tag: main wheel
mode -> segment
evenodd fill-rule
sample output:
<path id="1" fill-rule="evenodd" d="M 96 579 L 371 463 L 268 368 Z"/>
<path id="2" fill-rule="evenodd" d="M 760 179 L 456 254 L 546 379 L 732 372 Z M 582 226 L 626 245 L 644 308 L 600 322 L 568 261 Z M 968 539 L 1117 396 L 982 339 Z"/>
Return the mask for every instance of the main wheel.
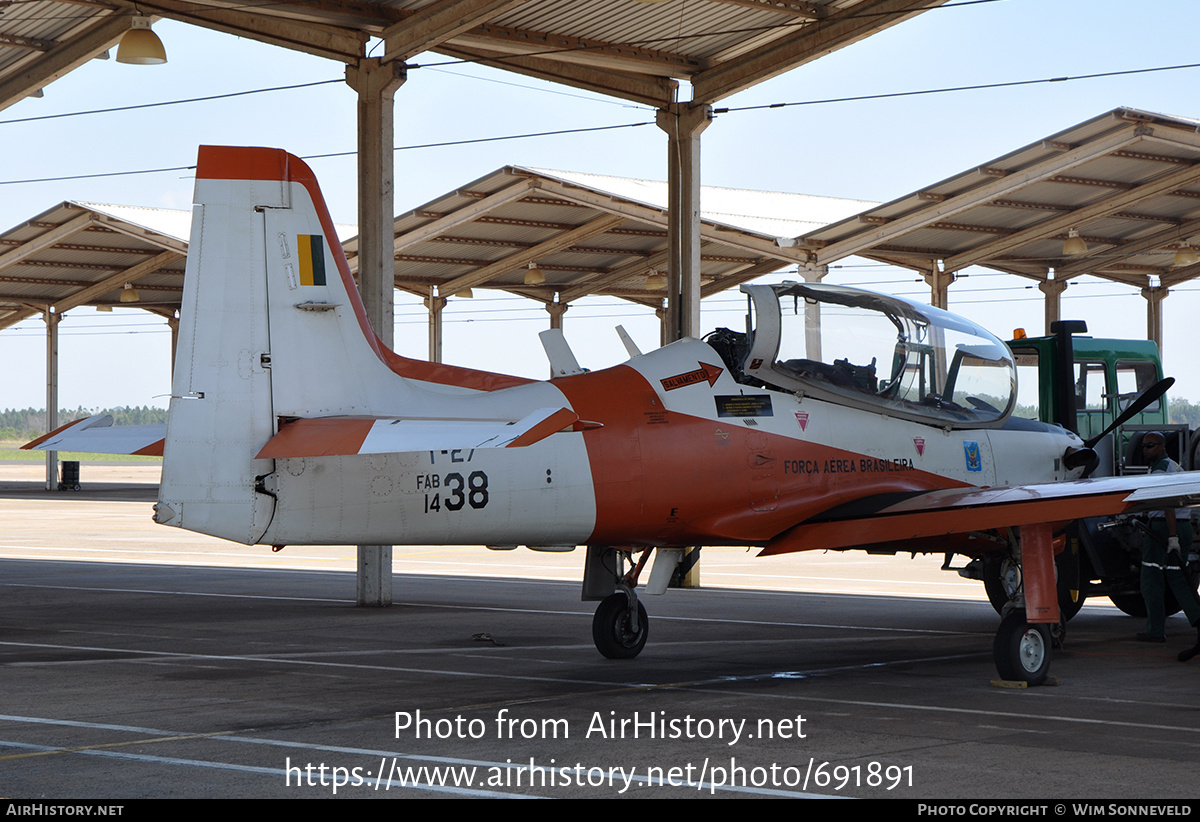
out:
<path id="1" fill-rule="evenodd" d="M 644 647 L 648 634 L 648 618 L 644 607 L 639 601 L 637 614 L 638 630 L 634 631 L 631 626 L 631 617 L 627 596 L 623 593 L 614 593 L 602 601 L 596 611 L 593 620 L 593 638 L 595 646 L 604 657 L 611 659 L 628 659 L 636 657 Z"/>
<path id="2" fill-rule="evenodd" d="M 1001 678 L 1007 680 L 1024 681 L 1031 685 L 1038 685 L 1045 681 L 1049 671 L 1051 647 L 1049 628 L 1044 624 L 1028 624 L 1024 610 L 1015 610 L 1003 619 L 995 637 L 993 649 L 995 665 Z"/>

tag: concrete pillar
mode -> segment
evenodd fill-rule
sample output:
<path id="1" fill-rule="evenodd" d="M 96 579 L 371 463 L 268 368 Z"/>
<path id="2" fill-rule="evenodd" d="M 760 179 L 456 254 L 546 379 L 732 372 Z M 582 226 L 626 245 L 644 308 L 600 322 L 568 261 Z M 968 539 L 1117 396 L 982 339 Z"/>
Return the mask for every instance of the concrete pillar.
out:
<path id="1" fill-rule="evenodd" d="M 700 332 L 700 191 L 701 186 L 700 135 L 712 120 L 712 108 L 708 105 L 694 106 L 688 103 L 675 103 L 657 112 L 656 123 L 668 136 L 668 319 L 668 342 L 688 336 L 698 337 Z"/>
<path id="2" fill-rule="evenodd" d="M 173 386 L 173 380 L 175 360 L 178 348 L 179 322 L 179 317 L 171 317 L 166 320 L 171 333 L 171 344 L 170 367 L 171 383 Z"/>
<path id="3" fill-rule="evenodd" d="M 362 58 L 357 64 L 346 68 L 346 82 L 358 93 L 359 263 L 359 288 L 367 316 L 377 336 L 390 348 L 394 343 L 394 205 L 393 201 L 394 181 L 393 150 L 394 146 L 393 95 L 406 78 L 403 64 L 395 61 L 385 63 L 379 58 Z M 392 599 L 392 545 L 358 545 L 357 602 L 360 606 L 390 606 Z"/>
<path id="4" fill-rule="evenodd" d="M 447 302 L 446 297 L 431 295 L 425 298 L 424 302 L 429 312 L 428 325 L 428 360 L 432 362 L 441 363 L 443 355 L 443 324 L 442 320 L 443 310 Z"/>
<path id="5" fill-rule="evenodd" d="M 1051 335 L 1051 324 L 1061 319 L 1061 294 L 1067 289 L 1067 282 L 1048 279 L 1038 284 L 1039 289 L 1045 294 L 1044 305 L 1044 335 Z"/>
<path id="6" fill-rule="evenodd" d="M 687 103 L 676 103 L 657 112 L 656 123 L 668 136 L 668 242 L 667 305 L 662 331 L 662 345 L 684 338 L 700 336 L 701 246 L 700 228 L 701 190 L 700 135 L 712 120 L 712 106 L 704 105 L 694 107 Z M 682 586 L 689 588 L 700 588 L 700 567 L 698 561 L 683 578 Z M 688 547 L 686 553 L 691 553 L 696 548 Z"/>
<path id="7" fill-rule="evenodd" d="M 394 141 L 393 94 L 407 78 L 403 64 L 395 62 L 383 63 L 380 58 L 364 58 L 355 65 L 346 67 L 346 81 L 358 94 L 358 137 L 359 219 L 358 284 L 367 315 L 378 337 L 390 347 L 393 343 L 394 237 L 394 170 L 393 157 Z"/>
<path id="8" fill-rule="evenodd" d="M 1168 289 L 1162 286 L 1149 286 L 1141 290 L 1141 294 L 1147 301 L 1147 338 L 1153 341 L 1158 345 L 1161 358 L 1163 343 L 1163 327 L 1162 302 L 1168 294 Z"/>
<path id="9" fill-rule="evenodd" d="M 569 307 L 569 303 L 562 303 L 557 301 L 546 304 L 545 308 L 550 315 L 550 329 L 562 329 L 562 324 L 563 316 Z"/>
<path id="10" fill-rule="evenodd" d="M 805 301 L 805 357 L 813 360 L 822 361 L 821 307 L 819 303 Z M 818 283 L 828 274 L 828 265 L 821 265 L 802 269 L 798 271 L 806 283 Z"/>
<path id="11" fill-rule="evenodd" d="M 955 279 L 954 273 L 943 271 L 936 267 L 932 271 L 922 272 L 923 277 L 931 289 L 931 305 L 944 310 L 948 310 L 948 288 Z"/>
<path id="12" fill-rule="evenodd" d="M 42 314 L 46 325 L 46 432 L 48 433 L 58 428 L 58 330 L 62 315 L 57 314 L 51 306 Z M 46 487 L 48 491 L 58 490 L 58 451 L 46 451 Z"/>
<path id="13" fill-rule="evenodd" d="M 655 309 L 655 313 L 660 323 L 660 347 L 664 346 L 670 343 L 672 339 L 670 332 L 668 311 L 665 306 L 661 306 Z"/>

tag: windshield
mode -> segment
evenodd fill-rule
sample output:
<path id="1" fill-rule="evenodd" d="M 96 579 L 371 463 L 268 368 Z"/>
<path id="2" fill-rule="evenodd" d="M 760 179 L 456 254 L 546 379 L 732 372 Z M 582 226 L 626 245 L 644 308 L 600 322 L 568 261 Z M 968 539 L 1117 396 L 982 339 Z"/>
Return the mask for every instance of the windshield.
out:
<path id="1" fill-rule="evenodd" d="M 741 286 L 751 297 L 754 313 L 754 338 L 745 363 L 745 374 L 785 390 L 816 395 L 863 407 L 886 408 L 889 413 L 953 427 L 976 426 L 1004 419 L 1015 397 L 1015 367 L 1006 345 L 981 328 L 953 314 L 902 299 L 838 286 L 787 284 L 772 286 Z"/>

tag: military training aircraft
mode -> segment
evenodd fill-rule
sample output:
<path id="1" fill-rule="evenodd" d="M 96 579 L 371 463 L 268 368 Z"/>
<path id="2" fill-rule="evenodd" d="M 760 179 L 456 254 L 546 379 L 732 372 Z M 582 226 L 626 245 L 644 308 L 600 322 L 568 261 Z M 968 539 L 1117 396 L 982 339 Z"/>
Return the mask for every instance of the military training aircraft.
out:
<path id="1" fill-rule="evenodd" d="M 750 311 L 745 333 L 726 329 L 641 354 L 630 341 L 627 363 L 588 374 L 560 355 L 557 379 L 535 381 L 402 357 L 386 348 L 372 332 L 312 171 L 298 158 L 276 149 L 202 147 L 156 522 L 248 544 L 444 544 L 560 550 L 586 545 L 583 598 L 600 601 L 593 623 L 594 644 L 607 658 L 634 658 L 646 642 L 649 622 L 636 590 L 647 558 L 658 551 L 646 589 L 661 593 L 691 546 L 758 546 L 768 555 L 807 550 L 861 548 L 1017 558 L 1023 574 L 994 639 L 995 662 L 1002 678 L 1040 683 L 1049 669 L 1051 628 L 1060 622 L 1054 560 L 1065 524 L 1080 518 L 1191 504 L 1200 496 L 1200 474 L 1081 479 L 1096 457 L 1089 444 L 1059 425 L 1012 417 L 1017 372 L 1006 344 L 968 320 L 909 300 L 843 287 L 813 284 L 742 285 Z M 35 441 L 41 449 L 94 449 L 105 422 L 91 417 Z M 126 432 L 122 449 L 153 448 L 162 431 Z"/>

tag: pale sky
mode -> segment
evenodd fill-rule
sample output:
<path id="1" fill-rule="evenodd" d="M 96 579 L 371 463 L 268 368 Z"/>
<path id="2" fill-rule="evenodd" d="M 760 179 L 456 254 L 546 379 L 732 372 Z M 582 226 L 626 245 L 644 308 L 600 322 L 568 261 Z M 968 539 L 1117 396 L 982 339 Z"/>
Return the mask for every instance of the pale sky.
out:
<path id="1" fill-rule="evenodd" d="M 267 145 L 305 156 L 355 150 L 355 95 L 344 83 L 158 108 L 38 120 L 32 118 L 342 78 L 340 64 L 162 20 L 154 27 L 168 50 L 169 64 L 149 67 L 95 61 L 47 87 L 43 99 L 31 98 L 0 112 L 0 229 L 9 228 L 67 199 L 189 209 L 192 181 L 187 171 L 30 183 L 21 180 L 193 165 L 198 144 Z M 893 199 L 1120 106 L 1200 118 L 1200 67 L 1067 82 L 720 114 L 702 136 L 703 184 L 881 201 Z M 730 108 L 1173 66 L 1199 62 L 1200 3 L 1190 0 L 1001 0 L 977 5 L 937 9 L 719 103 Z M 652 110 L 490 69 L 426 54 L 395 96 L 396 145 L 408 146 L 574 128 L 653 122 Z M 665 136 L 653 126 L 396 152 L 396 214 L 409 210 L 506 164 L 665 180 Z M 134 309 L 106 314 L 77 308 L 61 323 L 60 407 L 165 404 L 169 386 L 169 335 L 162 320 Z M 548 370 L 535 333 L 549 325 L 546 313 L 530 301 L 477 288 L 475 300 L 452 301 L 444 338 L 447 362 L 538 377 Z M 1028 281 L 975 269 L 950 291 L 950 306 L 1006 339 L 1017 325 L 1041 334 L 1042 296 Z M 623 323 L 645 350 L 657 344 L 657 322 L 649 311 L 615 299 L 600 297 L 572 307 L 563 327 L 582 365 L 596 369 L 625 359 L 612 326 Z M 31 321 L 0 332 L 0 408 L 45 405 L 43 324 Z M 1145 302 L 1129 288 L 1092 281 L 1075 285 L 1063 296 L 1063 317 L 1086 319 L 1094 336 L 1145 337 Z M 1200 400 L 1200 368 L 1194 362 L 1200 285 L 1184 285 L 1166 300 L 1165 370 L 1180 381 L 1175 395 Z M 310 159 L 336 223 L 356 222 L 355 159 Z M 911 273 L 849 262 L 828 280 L 928 298 Z M 411 356 L 426 356 L 424 312 L 416 301 L 397 295 L 396 349 Z M 701 327 L 742 326 L 743 302 L 733 293 L 703 303 Z"/>

